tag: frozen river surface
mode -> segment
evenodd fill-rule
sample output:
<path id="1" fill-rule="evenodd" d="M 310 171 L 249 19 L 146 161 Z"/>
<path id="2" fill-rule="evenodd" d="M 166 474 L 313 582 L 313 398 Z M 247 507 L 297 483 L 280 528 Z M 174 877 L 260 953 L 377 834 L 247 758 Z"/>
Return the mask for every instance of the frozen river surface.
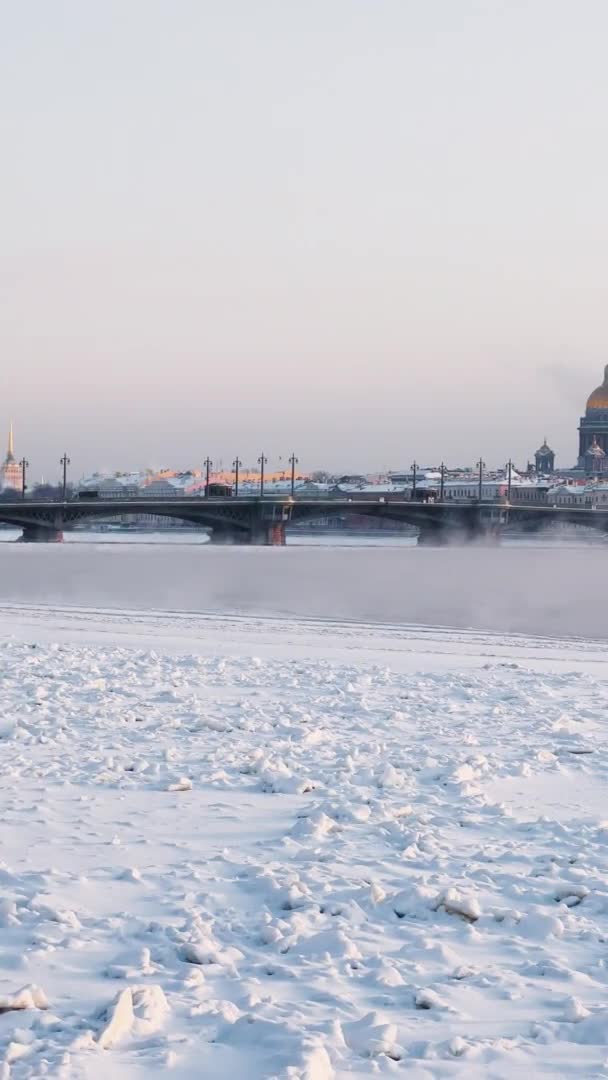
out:
<path id="1" fill-rule="evenodd" d="M 8 605 L 0 614 L 0 1075 L 3 1080 L 137 1080 L 164 1075 L 179 1080 L 346 1080 L 407 1075 L 415 1080 L 516 1080 L 520 1077 L 605 1076 L 607 1010 L 608 858 L 605 795 L 608 772 L 608 663 L 601 643 L 324 620 Z M 75 552 L 46 555 L 57 568 Z"/>
<path id="2" fill-rule="evenodd" d="M 68 543 L 61 545 L 0 544 L 0 602 L 61 603 L 118 608 L 271 614 L 480 628 L 500 631 L 608 637 L 608 552 L 602 547 L 456 547 L 444 549 L 423 549 L 407 546 L 299 546 L 280 549 L 216 547 L 195 543 Z"/>
<path id="3" fill-rule="evenodd" d="M 346 1080 L 407 1075 L 408 1080 L 471 1080 L 605 1076 L 608 1023 L 608 827 L 605 808 L 608 777 L 608 674 L 604 551 L 599 549 L 223 548 L 177 544 L 0 545 L 0 1080 L 141 1080 L 164 1075 L 179 1080 Z"/>

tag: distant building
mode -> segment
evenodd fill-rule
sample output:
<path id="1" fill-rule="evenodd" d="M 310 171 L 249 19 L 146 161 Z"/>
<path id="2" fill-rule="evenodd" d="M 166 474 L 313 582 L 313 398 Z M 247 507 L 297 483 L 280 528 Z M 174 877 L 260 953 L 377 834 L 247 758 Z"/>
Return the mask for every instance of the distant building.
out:
<path id="1" fill-rule="evenodd" d="M 608 364 L 604 372 L 604 382 L 592 392 L 587 401 L 585 415 L 580 419 L 579 434 L 579 444 L 578 467 L 588 474 L 606 473 L 608 470 Z"/>
<path id="2" fill-rule="evenodd" d="M 511 504 L 538 505 L 547 505 L 547 494 L 552 487 L 552 483 L 549 481 L 544 482 L 533 479 L 528 480 L 522 480 L 516 484 L 512 484 L 511 495 Z"/>
<path id="3" fill-rule="evenodd" d="M 14 449 L 13 428 L 11 422 L 9 430 L 7 450 L 7 454 L 3 464 L 0 467 L 0 484 L 3 488 L 7 488 L 22 492 L 23 488 L 23 476 L 21 467 L 15 458 Z"/>
<path id="4" fill-rule="evenodd" d="M 582 482 L 566 484 L 560 484 L 550 490 L 547 495 L 547 504 L 557 507 L 580 507 L 589 509 L 598 508 L 606 509 L 608 505 L 608 483 L 596 480 L 591 482 Z"/>
<path id="5" fill-rule="evenodd" d="M 137 497 L 139 490 L 137 485 L 128 483 L 118 478 L 105 478 L 100 481 L 96 487 L 99 497 L 104 498 L 132 498 Z"/>
<path id="6" fill-rule="evenodd" d="M 364 487 L 367 483 L 366 477 L 362 475 L 345 475 L 338 478 L 337 483 L 338 486 L 343 487 L 347 486 L 355 488 L 360 487 Z"/>
<path id="7" fill-rule="evenodd" d="M 155 479 L 139 490 L 139 495 L 152 498 L 157 497 L 163 498 L 168 496 L 175 497 L 182 493 L 176 484 L 167 479 Z"/>
<path id="8" fill-rule="evenodd" d="M 588 505 L 588 498 L 586 485 L 582 483 L 568 484 L 560 484 L 550 489 L 547 494 L 547 503 L 552 506 L 559 507 L 583 507 Z"/>
<path id="9" fill-rule="evenodd" d="M 548 446 L 546 436 L 545 436 L 543 444 L 535 453 L 535 466 L 537 474 L 548 475 L 553 474 L 555 467 L 555 454 L 552 449 Z"/>

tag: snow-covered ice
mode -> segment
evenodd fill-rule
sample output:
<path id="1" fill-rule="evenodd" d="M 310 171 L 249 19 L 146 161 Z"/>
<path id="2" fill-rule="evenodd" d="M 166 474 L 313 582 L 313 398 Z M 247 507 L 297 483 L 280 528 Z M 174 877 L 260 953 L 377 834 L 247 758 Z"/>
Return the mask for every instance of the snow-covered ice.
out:
<path id="1" fill-rule="evenodd" d="M 449 1077 L 602 1076 L 608 1073 L 608 813 L 605 796 L 608 773 L 608 657 L 604 643 L 353 622 L 6 605 L 0 608 L 0 1076 L 3 1080 L 51 1076 L 64 1078 L 235 1077 L 310 1080 L 405 1073 L 417 1080 Z"/>

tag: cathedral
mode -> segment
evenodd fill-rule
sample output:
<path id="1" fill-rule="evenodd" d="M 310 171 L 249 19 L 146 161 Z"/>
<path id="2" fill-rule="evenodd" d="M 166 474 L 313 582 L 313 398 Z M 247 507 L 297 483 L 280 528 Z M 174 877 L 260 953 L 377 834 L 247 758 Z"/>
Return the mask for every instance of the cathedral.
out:
<path id="1" fill-rule="evenodd" d="M 585 415 L 581 417 L 579 429 L 579 445 L 578 468 L 591 475 L 608 472 L 608 364 L 604 371 L 604 382 L 592 392 L 587 401 Z"/>
<path id="2" fill-rule="evenodd" d="M 4 462 L 0 467 L 0 486 L 5 489 L 8 488 L 21 492 L 23 483 L 21 467 L 15 458 L 14 451 L 13 429 L 11 424 L 9 430 L 7 452 Z"/>
<path id="3" fill-rule="evenodd" d="M 585 476 L 608 479 L 608 365 L 605 366 L 603 383 L 595 389 L 587 399 L 585 415 L 581 417 L 578 430 L 579 442 L 577 464 L 573 469 L 560 470 L 560 475 L 581 478 Z M 555 455 L 547 443 L 546 437 L 543 444 L 535 453 L 535 467 L 529 466 L 529 471 L 535 471 L 538 475 L 549 476 L 555 472 Z"/>

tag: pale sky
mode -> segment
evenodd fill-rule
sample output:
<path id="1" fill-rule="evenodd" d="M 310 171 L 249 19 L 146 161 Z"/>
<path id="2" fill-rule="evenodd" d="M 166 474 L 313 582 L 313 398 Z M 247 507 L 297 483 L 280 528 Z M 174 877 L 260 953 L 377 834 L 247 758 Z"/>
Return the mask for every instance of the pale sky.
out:
<path id="1" fill-rule="evenodd" d="M 608 4 L 603 0 L 47 0 L 0 0 L 0 349 L 0 434 L 13 416 L 17 454 L 27 454 L 34 474 L 59 472 L 58 459 L 67 447 L 76 476 L 91 469 L 199 464 L 206 454 L 227 465 L 237 452 L 248 465 L 264 450 L 272 464 L 295 449 L 304 466 L 357 470 L 403 467 L 418 462 L 501 463 L 510 455 L 522 464 L 547 434 L 563 465 L 575 464 L 577 420 L 608 359 Z"/>

